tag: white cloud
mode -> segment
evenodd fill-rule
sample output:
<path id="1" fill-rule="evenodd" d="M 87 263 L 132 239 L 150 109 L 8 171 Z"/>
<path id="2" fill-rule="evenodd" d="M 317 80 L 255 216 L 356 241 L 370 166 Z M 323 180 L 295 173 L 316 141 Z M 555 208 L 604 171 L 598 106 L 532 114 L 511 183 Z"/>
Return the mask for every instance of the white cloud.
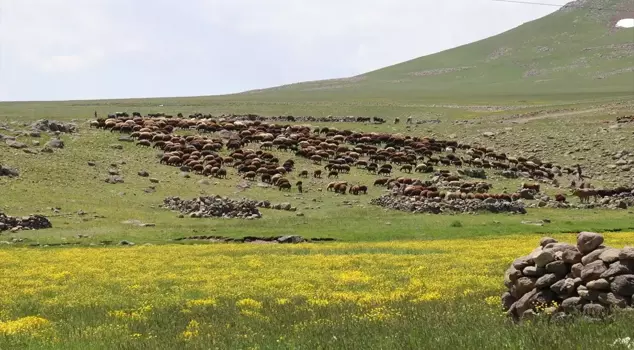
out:
<path id="1" fill-rule="evenodd" d="M 143 41 L 131 31 L 126 30 L 130 27 L 118 18 L 115 11 L 124 10 L 126 4 L 102 0 L 51 0 L 47 1 L 35 0 L 21 0 L 19 1 L 8 1 L 2 5 L 2 31 L 0 31 L 0 42 L 4 51 L 8 52 L 23 63 L 35 69 L 50 72 L 64 72 L 91 69 L 98 66 L 107 56 L 133 52 L 143 49 Z"/>
<path id="2" fill-rule="evenodd" d="M 229 93 L 301 81 L 354 75 L 486 37 L 547 14 L 556 8 L 502 3 L 483 0 L 249 0 L 0 0 L 0 99 L 57 99 L 191 95 Z"/>

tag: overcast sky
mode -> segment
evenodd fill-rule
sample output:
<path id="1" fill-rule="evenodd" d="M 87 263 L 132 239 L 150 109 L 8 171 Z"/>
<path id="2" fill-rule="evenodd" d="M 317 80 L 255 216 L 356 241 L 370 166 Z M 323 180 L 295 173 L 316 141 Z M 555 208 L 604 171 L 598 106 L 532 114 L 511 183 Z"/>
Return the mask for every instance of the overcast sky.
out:
<path id="1" fill-rule="evenodd" d="M 0 100 L 51 100 L 224 94 L 302 81 L 351 76 L 488 37 L 553 12 L 557 7 L 526 5 L 479 0 L 147 0 L 0 0 Z M 541 0 L 542 2 L 563 4 L 565 0 Z"/>

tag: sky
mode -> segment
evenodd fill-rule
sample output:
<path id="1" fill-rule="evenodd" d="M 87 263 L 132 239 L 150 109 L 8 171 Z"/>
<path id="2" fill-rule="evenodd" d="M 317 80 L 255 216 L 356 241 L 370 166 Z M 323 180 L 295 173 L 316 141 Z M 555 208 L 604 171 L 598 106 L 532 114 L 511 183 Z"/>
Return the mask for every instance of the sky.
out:
<path id="1" fill-rule="evenodd" d="M 515 4 L 485 0 L 151 0 L 0 0 L 0 101 L 98 99 L 113 98 L 191 96 L 226 94 L 304 81 L 348 77 L 485 38 L 554 12 L 558 7 Z M 540 0 L 552 4 L 564 4 L 565 0 Z"/>

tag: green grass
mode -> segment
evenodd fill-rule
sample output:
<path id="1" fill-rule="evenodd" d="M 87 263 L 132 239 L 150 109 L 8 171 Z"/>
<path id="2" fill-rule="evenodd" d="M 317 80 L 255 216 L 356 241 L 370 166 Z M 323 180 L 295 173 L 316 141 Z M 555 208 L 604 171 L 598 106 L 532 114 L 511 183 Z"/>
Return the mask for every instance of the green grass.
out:
<path id="1" fill-rule="evenodd" d="M 157 164 L 156 151 L 123 143 L 124 150 L 110 149 L 120 135 L 89 129 L 86 122 L 96 110 L 100 116 L 117 111 L 181 113 L 255 113 L 267 115 L 358 115 L 387 117 L 388 125 L 335 124 L 336 128 L 369 131 L 401 132 L 412 135 L 454 139 L 489 146 L 513 155 L 536 156 L 568 166 L 581 161 L 596 186 L 631 183 L 633 174 L 605 171 L 615 150 L 634 150 L 633 126 L 607 130 L 617 115 L 631 114 L 633 71 L 595 80 L 596 76 L 632 66 L 631 51 L 609 49 L 608 45 L 631 44 L 631 30 L 611 31 L 607 18 L 579 11 L 559 12 L 480 42 L 364 74 L 352 81 L 341 80 L 310 82 L 255 92 L 224 96 L 48 102 L 0 102 L 0 124 L 19 131 L 38 119 L 77 120 L 81 132 L 63 137 L 67 147 L 52 154 L 27 154 L 0 144 L 0 163 L 18 168 L 22 175 L 16 179 L 0 178 L 0 210 L 10 215 L 43 214 L 51 218 L 53 229 L 0 234 L 0 241 L 23 241 L 0 249 L 0 268 L 17 268 L 24 264 L 8 256 L 17 252 L 42 260 L 49 248 L 14 249 L 19 245 L 73 243 L 84 245 L 125 239 L 136 243 L 168 244 L 163 253 L 179 245 L 201 243 L 171 239 L 195 235 L 216 235 L 232 237 L 296 234 L 309 238 L 328 237 L 352 243 L 331 251 L 313 252 L 318 243 L 301 249 L 260 247 L 227 245 L 227 251 L 199 256 L 178 256 L 167 263 L 154 258 L 155 267 L 142 272 L 140 277 L 199 258 L 186 272 L 230 278 L 234 275 L 206 263 L 220 254 L 229 263 L 255 256 L 269 262 L 279 258 L 309 259 L 320 253 L 328 261 L 362 255 L 420 256 L 421 264 L 410 265 L 406 271 L 414 271 L 447 250 L 410 247 L 371 247 L 353 242 L 402 240 L 431 241 L 463 238 L 475 243 L 482 239 L 519 234 L 537 240 L 536 234 L 568 233 L 572 242 L 576 231 L 634 231 L 634 216 L 631 211 L 529 209 L 526 215 L 489 214 L 469 215 L 419 215 L 385 210 L 368 204 L 383 191 L 372 186 L 367 196 L 340 196 L 321 190 L 328 180 L 305 180 L 305 194 L 285 193 L 255 186 L 240 192 L 236 174 L 232 169 L 227 180 L 210 179 L 210 185 L 199 184 L 200 176 L 182 177 L 176 168 Z M 190 314 L 182 311 L 183 298 L 198 298 L 200 281 L 192 277 L 190 286 L 174 284 L 173 272 L 156 280 L 156 294 L 129 297 L 126 283 L 101 281 L 88 291 L 112 297 L 92 304 L 79 297 L 72 303 L 54 304 L 74 291 L 56 277 L 62 272 L 126 276 L 151 257 L 139 249 L 128 269 L 109 270 L 126 248 L 110 248 L 113 255 L 97 267 L 71 269 L 66 263 L 93 248 L 59 249 L 56 264 L 45 260 L 38 267 L 23 271 L 26 280 L 14 280 L 24 292 L 11 291 L 6 307 L 0 308 L 0 322 L 38 313 L 53 321 L 59 343 L 30 337 L 0 336 L 0 347 L 44 349 L 178 348 L 261 349 L 391 348 L 490 349 L 584 348 L 607 349 L 618 338 L 630 336 L 632 314 L 620 314 L 606 322 L 592 323 L 580 318 L 562 324 L 542 320 L 520 325 L 511 324 L 496 307 L 484 304 L 483 298 L 501 293 L 504 264 L 499 258 L 486 272 L 475 269 L 471 275 L 499 274 L 499 290 L 478 291 L 457 300 L 410 303 L 392 302 L 381 306 L 397 312 L 398 316 L 379 321 L 353 317 L 377 311 L 353 303 L 306 308 L 304 300 L 293 300 L 287 305 L 277 305 L 273 299 L 257 295 L 264 305 L 261 313 L 267 320 L 241 314 L 233 298 L 220 299 L 216 309 Z M 179 218 L 176 213 L 158 207 L 166 196 L 186 198 L 214 194 L 292 203 L 302 214 L 262 209 L 263 219 L 253 221 Z M 138 306 L 138 301 L 159 296 L 171 302 L 156 307 L 142 322 L 131 320 L 114 322 L 106 313 L 114 309 Z M 527 121 L 523 124 L 505 123 L 512 115 L 540 111 L 554 115 L 565 108 L 577 108 L 580 113 Z M 417 119 L 441 119 L 441 123 L 408 127 L 392 124 L 393 118 L 413 115 Z M 188 342 L 178 337 L 193 317 L 201 323 L 200 336 Z M 118 163 L 126 183 L 111 185 L 104 182 L 110 163 Z M 493 175 L 494 191 L 514 191 L 523 179 L 507 180 Z M 354 170 L 343 179 L 370 185 L 376 177 Z M 417 77 L 410 73 L 473 65 L 472 69 Z M 144 169 L 160 181 L 154 193 L 145 193 L 150 181 L 135 174 Z M 136 227 L 122 222 L 133 219 L 152 224 L 156 227 Z M 491 53 L 506 47 L 509 54 L 489 61 Z M 50 269 L 51 277 L 33 278 L 38 269 Z M 551 223 L 539 227 L 521 222 L 550 219 Z M 73 282 L 79 287 L 94 279 L 82 275 Z M 45 288 L 39 299 L 31 298 L 34 286 Z M 494 140 L 481 137 L 486 130 L 498 133 Z M 545 186 L 548 195 L 568 190 Z M 378 259 L 372 266 L 382 270 L 389 264 Z M 314 267 L 306 273 L 329 271 L 327 266 Z M 314 167 L 302 160 L 297 160 L 297 169 Z M 18 139 L 30 145 L 33 139 L 19 135 Z M 279 152 L 280 161 L 294 156 Z M 536 47 L 548 47 L 553 50 L 539 52 Z M 532 68 L 538 74 L 524 76 Z M 1 134 L 15 134 L 0 128 Z"/>
<path id="2" fill-rule="evenodd" d="M 240 314 L 240 309 L 230 302 L 222 303 L 211 312 L 196 314 L 199 336 L 188 341 L 177 337 L 165 337 L 164 334 L 181 334 L 190 320 L 190 315 L 183 315 L 177 308 L 154 311 L 147 322 L 127 322 L 118 327 L 103 324 L 109 320 L 96 316 L 107 312 L 99 309 L 65 309 L 66 313 L 74 315 L 74 322 L 57 330 L 59 338 L 72 340 L 57 344 L 30 338 L 10 338 L 0 341 L 10 348 L 33 349 L 110 349 L 177 349 L 340 349 L 360 348 L 367 349 L 417 349 L 428 348 L 451 349 L 500 349 L 581 348 L 604 349 L 626 349 L 626 347 L 612 347 L 613 341 L 630 336 L 631 314 L 619 314 L 606 323 L 581 320 L 574 322 L 551 322 L 546 318 L 519 325 L 512 324 L 507 318 L 473 298 L 468 298 L 457 302 L 430 302 L 413 306 L 406 303 L 385 306 L 399 312 L 398 318 L 385 321 L 360 319 L 348 316 L 368 312 L 354 305 L 323 307 L 310 311 L 299 308 L 294 312 L 289 312 L 293 305 L 280 306 L 266 302 L 262 314 L 269 320 L 261 320 Z"/>
<path id="3" fill-rule="evenodd" d="M 126 239 L 135 242 L 167 243 L 171 239 L 196 235 L 218 235 L 232 237 L 296 234 L 311 238 L 327 237 L 345 241 L 374 241 L 398 239 L 435 239 L 540 232 L 574 232 L 584 230 L 634 229 L 629 211 L 529 209 L 528 214 L 420 215 L 391 211 L 369 204 L 370 199 L 383 194 L 383 188 L 370 186 L 369 195 L 336 195 L 325 190 L 328 179 L 304 181 L 305 192 L 301 195 L 295 190 L 289 194 L 273 188 L 259 188 L 255 181 L 244 191 L 235 186 L 242 181 L 231 168 L 228 179 L 208 179 L 209 185 L 198 183 L 203 177 L 192 173 L 190 178 L 183 178 L 177 168 L 158 164 L 155 150 L 124 143 L 122 151 L 109 148 L 120 134 L 87 129 L 83 124 L 80 134 L 63 137 L 66 147 L 51 154 L 43 153 L 32 155 L 3 146 L 3 162 L 18 167 L 22 174 L 18 179 L 0 178 L 0 185 L 4 188 L 0 208 L 10 215 L 44 214 L 51 218 L 53 229 L 5 234 L 4 240 L 24 238 L 23 244 L 41 243 L 78 242 L 85 244 Z M 159 207 L 166 196 L 186 198 L 212 194 L 269 200 L 273 203 L 290 202 L 304 217 L 291 212 L 262 209 L 263 219 L 248 221 L 236 219 L 210 219 L 178 218 L 178 214 Z M 354 168 L 350 174 L 340 177 L 351 182 L 371 185 L 376 177 Z M 522 180 L 507 180 L 491 175 L 495 191 L 506 189 L 513 192 Z M 112 185 L 103 182 L 112 163 L 117 164 L 125 183 Z M 139 170 L 145 170 L 160 181 L 152 194 L 143 191 L 152 185 L 148 179 L 136 175 Z M 129 219 L 157 225 L 140 228 L 123 222 Z M 296 169 L 312 169 L 316 167 L 301 159 L 296 159 Z M 551 223 L 540 226 L 527 225 L 521 221 L 535 221 L 550 218 Z M 277 153 L 281 161 L 293 157 L 291 153 Z M 430 178 L 431 174 L 416 174 L 421 179 Z M 292 182 L 298 180 L 296 173 L 290 175 Z M 29 137 L 19 137 L 23 142 L 30 143 Z M 97 162 L 94 167 L 88 166 L 89 161 Z M 52 208 L 61 208 L 59 213 L 52 212 Z M 407 175 L 396 171 L 395 176 Z M 91 237 L 76 238 L 77 234 Z M 560 191 L 549 189 L 550 194 Z M 39 142 L 47 142 L 44 136 Z M 87 214 L 77 215 L 80 210 Z M 458 219 L 462 226 L 455 224 Z"/>

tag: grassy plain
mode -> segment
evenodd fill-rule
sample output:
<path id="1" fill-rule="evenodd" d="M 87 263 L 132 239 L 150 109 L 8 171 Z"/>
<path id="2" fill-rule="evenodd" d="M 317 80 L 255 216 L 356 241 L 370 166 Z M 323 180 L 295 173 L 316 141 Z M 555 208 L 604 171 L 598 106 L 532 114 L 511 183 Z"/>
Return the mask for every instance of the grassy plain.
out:
<path id="1" fill-rule="evenodd" d="M 181 113 L 256 113 L 266 115 L 345 115 L 386 117 L 387 125 L 341 124 L 327 125 L 356 130 L 399 132 L 417 136 L 430 136 L 493 147 L 510 155 L 535 156 L 567 166 L 582 163 L 591 183 L 598 185 L 632 184 L 634 172 L 609 168 L 617 151 L 634 150 L 633 125 L 614 126 L 615 117 L 633 113 L 631 33 L 611 30 L 603 13 L 564 11 L 481 42 L 352 78 L 306 83 L 230 96 L 47 102 L 0 102 L 0 133 L 15 137 L 37 151 L 50 137 L 32 138 L 18 135 L 39 118 L 78 123 L 80 133 L 62 136 L 66 147 L 51 153 L 28 154 L 0 143 L 0 163 L 19 169 L 20 178 L 0 178 L 0 210 L 12 216 L 40 213 L 51 217 L 53 229 L 0 234 L 0 266 L 0 348 L 91 349 L 170 349 L 174 348 L 269 349 L 383 348 L 496 349 L 579 348 L 608 349 L 617 338 L 631 336 L 632 314 L 618 314 L 606 322 L 594 323 L 581 318 L 561 324 L 540 320 L 512 325 L 499 309 L 503 270 L 515 257 L 529 253 L 544 233 L 572 243 L 576 231 L 623 231 L 606 234 L 608 245 L 630 245 L 634 239 L 634 216 L 631 211 L 530 209 L 527 215 L 488 214 L 472 215 L 412 215 L 371 206 L 369 200 L 382 194 L 381 188 L 370 188 L 368 196 L 339 196 L 322 190 L 327 180 L 307 180 L 305 193 L 287 194 L 252 183 L 247 190 L 235 186 L 243 182 L 231 171 L 227 180 L 182 177 L 176 168 L 159 165 L 155 150 L 116 141 L 119 135 L 89 129 L 87 119 L 118 111 Z M 304 215 L 263 209 L 263 219 L 254 221 L 188 219 L 158 207 L 166 196 L 189 198 L 208 193 L 292 203 Z M 341 242 L 289 246 L 177 243 L 170 239 L 200 234 L 237 237 L 297 234 L 307 237 L 332 237 Z M 507 180 L 490 173 L 495 192 L 514 191 L 522 180 Z M 112 163 L 116 164 L 126 183 L 113 185 L 103 182 Z M 354 169 L 346 180 L 370 185 L 375 177 Z M 413 116 L 415 121 L 441 120 L 409 127 L 392 123 L 395 117 Z M 88 245 L 125 239 L 137 243 L 135 247 L 96 247 Z M 82 247 L 28 247 L 34 243 L 79 243 Z M 136 175 L 142 169 L 160 181 L 153 192 L 149 180 Z M 141 228 L 123 222 L 132 219 L 157 225 Z M 543 227 L 522 223 L 550 219 Z M 297 159 L 297 169 L 314 167 Z M 626 6 L 626 1 L 607 1 L 613 6 Z M 566 190 L 547 187 L 549 195 Z M 292 154 L 276 153 L 282 161 Z M 483 132 L 493 132 L 495 137 L 483 137 Z"/>

